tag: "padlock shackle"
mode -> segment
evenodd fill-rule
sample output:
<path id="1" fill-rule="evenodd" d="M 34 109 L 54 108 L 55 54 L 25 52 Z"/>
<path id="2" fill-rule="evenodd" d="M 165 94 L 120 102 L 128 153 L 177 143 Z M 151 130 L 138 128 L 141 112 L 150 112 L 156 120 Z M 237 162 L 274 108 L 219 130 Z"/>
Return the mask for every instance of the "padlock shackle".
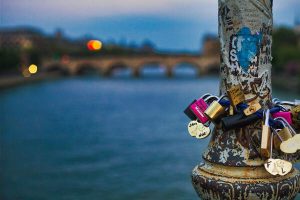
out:
<path id="1" fill-rule="evenodd" d="M 287 109 L 281 105 L 276 105 L 281 108 L 281 111 L 288 112 L 288 109 Z"/>
<path id="2" fill-rule="evenodd" d="M 273 98 L 272 101 L 272 103 L 276 104 L 280 103 L 280 99 L 278 98 Z"/>
<path id="3" fill-rule="evenodd" d="M 273 120 L 278 120 L 283 122 L 286 126 L 284 127 L 288 127 L 293 134 L 294 135 L 298 134 L 296 132 L 286 120 L 286 119 L 282 117 L 278 117 Z"/>
<path id="4" fill-rule="evenodd" d="M 296 98 L 294 102 L 290 101 L 282 101 L 278 98 L 273 98 L 272 101 L 273 104 L 278 105 L 284 105 L 295 106 L 300 104 L 300 102 L 297 102 L 300 100 L 296 100 Z"/>
<path id="5" fill-rule="evenodd" d="M 283 141 L 282 137 L 278 134 L 278 130 L 273 128 L 272 126 L 271 128 L 272 132 L 276 134 L 279 138 L 281 141 L 282 143 Z M 271 139 L 271 141 L 272 141 L 272 140 Z"/>
<path id="6" fill-rule="evenodd" d="M 217 100 L 218 102 L 219 98 L 219 97 L 212 95 L 204 99 L 205 102 L 208 102 L 208 100 L 213 99 Z"/>
<path id="7" fill-rule="evenodd" d="M 217 98 L 219 98 L 218 101 L 219 102 L 226 97 L 227 99 L 228 97 L 228 95 L 223 95 L 219 97 Z"/>
<path id="8" fill-rule="evenodd" d="M 205 94 L 200 97 L 202 99 L 209 97 L 210 96 L 214 96 L 212 94 L 208 93 Z"/>
<path id="9" fill-rule="evenodd" d="M 296 102 L 288 101 L 281 101 L 280 104 L 283 105 L 288 105 L 293 106 L 297 105 Z"/>

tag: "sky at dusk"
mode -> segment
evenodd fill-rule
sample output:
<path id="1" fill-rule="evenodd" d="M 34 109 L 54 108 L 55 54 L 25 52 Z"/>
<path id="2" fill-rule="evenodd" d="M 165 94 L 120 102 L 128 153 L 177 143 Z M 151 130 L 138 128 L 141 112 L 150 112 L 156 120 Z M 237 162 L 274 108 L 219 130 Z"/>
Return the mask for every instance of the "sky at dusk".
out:
<path id="1" fill-rule="evenodd" d="M 117 42 L 121 41 L 129 43 L 134 42 L 139 43 L 145 39 L 149 39 L 154 42 L 159 49 L 174 50 L 184 50 L 195 51 L 200 48 L 201 39 L 206 33 L 217 34 L 217 0 L 153 0 L 149 1 L 137 0 L 35 0 L 0 0 L 0 27 L 33 26 L 38 28 L 47 33 L 53 33 L 57 28 L 61 28 L 68 37 L 81 37 L 87 34 L 92 35 L 105 41 L 112 40 Z M 300 0 L 274 0 L 274 21 L 275 25 L 282 25 L 293 26 L 297 15 L 300 20 Z"/>

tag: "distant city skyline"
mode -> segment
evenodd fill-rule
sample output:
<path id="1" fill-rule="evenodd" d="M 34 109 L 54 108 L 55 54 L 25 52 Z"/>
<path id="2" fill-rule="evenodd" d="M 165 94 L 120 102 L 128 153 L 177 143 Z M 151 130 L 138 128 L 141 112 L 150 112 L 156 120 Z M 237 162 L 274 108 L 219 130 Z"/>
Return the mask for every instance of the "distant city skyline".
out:
<path id="1" fill-rule="evenodd" d="M 87 35 L 92 35 L 105 41 L 113 40 L 117 42 L 122 40 L 128 43 L 134 42 L 139 43 L 146 39 L 153 41 L 158 49 L 169 50 L 198 51 L 201 45 L 202 37 L 206 34 L 217 34 L 217 0 L 154 0 L 150 1 L 130 0 L 112 0 L 108 1 L 100 0 L 73 1 L 69 0 L 48 0 L 44 1 L 36 0 L 1 0 L 0 11 L 0 27 L 32 26 L 39 28 L 46 33 L 51 34 L 60 27 L 68 37 L 78 38 Z M 299 0 L 288 0 L 284 1 L 274 1 L 274 24 L 277 26 L 281 25 L 292 26 L 294 25 L 296 17 L 300 17 L 299 9 L 300 5 Z"/>

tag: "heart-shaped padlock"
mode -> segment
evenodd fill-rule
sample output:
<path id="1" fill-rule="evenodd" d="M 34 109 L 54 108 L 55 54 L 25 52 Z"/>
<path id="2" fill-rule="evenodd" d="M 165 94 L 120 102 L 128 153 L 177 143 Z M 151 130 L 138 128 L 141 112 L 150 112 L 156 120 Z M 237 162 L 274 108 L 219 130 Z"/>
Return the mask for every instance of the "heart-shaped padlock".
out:
<path id="1" fill-rule="evenodd" d="M 289 173 L 292 169 L 292 163 L 289 162 L 284 160 L 278 159 L 277 159 L 276 163 L 277 167 L 279 170 L 279 175 L 283 176 Z"/>
<path id="2" fill-rule="evenodd" d="M 196 120 L 191 121 L 188 125 L 188 130 L 189 134 L 193 137 L 197 137 L 196 136 L 198 132 L 198 127 L 200 123 Z"/>
<path id="3" fill-rule="evenodd" d="M 210 128 L 202 124 L 200 124 L 197 129 L 198 129 L 198 132 L 196 136 L 197 139 L 203 139 L 210 135 Z"/>
<path id="4" fill-rule="evenodd" d="M 289 162 L 284 160 L 278 159 L 273 159 L 271 158 L 267 160 L 267 161 L 264 165 L 265 168 L 270 174 L 275 175 L 279 175 L 283 176 L 289 173 L 292 169 L 292 163 Z"/>
<path id="5" fill-rule="evenodd" d="M 288 154 L 292 154 L 298 152 L 296 151 L 300 150 L 300 134 L 297 134 L 295 135 L 291 138 L 287 140 L 282 142 L 280 146 L 281 151 Z"/>

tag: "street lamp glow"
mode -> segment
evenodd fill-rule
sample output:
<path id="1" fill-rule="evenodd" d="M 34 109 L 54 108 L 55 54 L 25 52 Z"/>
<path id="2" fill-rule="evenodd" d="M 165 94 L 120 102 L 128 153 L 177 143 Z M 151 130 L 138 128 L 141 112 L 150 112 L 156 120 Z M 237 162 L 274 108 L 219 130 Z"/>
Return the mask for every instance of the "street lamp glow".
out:
<path id="1" fill-rule="evenodd" d="M 32 74 L 33 74 L 37 73 L 38 69 L 37 65 L 31 64 L 28 69 L 28 71 Z"/>

